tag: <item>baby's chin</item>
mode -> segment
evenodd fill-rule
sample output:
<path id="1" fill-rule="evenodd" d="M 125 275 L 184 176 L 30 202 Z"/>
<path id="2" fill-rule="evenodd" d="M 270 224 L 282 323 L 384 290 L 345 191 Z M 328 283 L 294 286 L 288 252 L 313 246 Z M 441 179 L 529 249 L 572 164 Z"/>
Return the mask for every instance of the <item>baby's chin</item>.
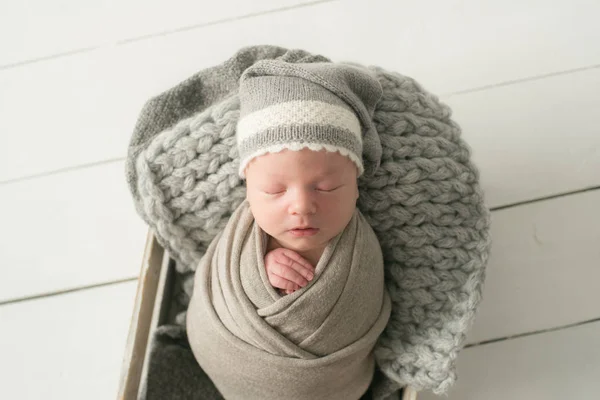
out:
<path id="1" fill-rule="evenodd" d="M 321 236 L 319 231 L 316 235 L 308 237 L 295 237 L 288 233 L 275 237 L 276 240 L 282 247 L 299 252 L 304 252 L 312 250 L 326 246 L 329 241 L 328 239 Z"/>

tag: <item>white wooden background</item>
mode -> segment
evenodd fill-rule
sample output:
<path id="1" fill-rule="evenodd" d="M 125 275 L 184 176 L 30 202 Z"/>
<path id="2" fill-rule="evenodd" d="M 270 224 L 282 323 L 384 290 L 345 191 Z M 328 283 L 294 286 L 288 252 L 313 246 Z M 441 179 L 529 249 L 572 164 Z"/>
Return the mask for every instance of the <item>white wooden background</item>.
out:
<path id="1" fill-rule="evenodd" d="M 6 0 L 0 3 L 0 263 L 0 399 L 109 399 L 115 396 L 147 227 L 135 213 L 124 179 L 124 160 L 128 142 L 142 102 L 203 68 L 222 62 L 244 45 L 272 44 L 309 50 L 332 58 L 379 65 L 412 76 L 450 105 L 474 152 L 493 217 L 494 244 L 481 309 L 459 361 L 459 379 L 448 399 L 597 399 L 600 395 L 600 129 L 597 112 L 600 107 L 600 4 L 597 0 L 447 1 L 270 0 L 168 1 L 150 0 Z M 419 399 L 434 399 L 433 393 L 421 392 Z"/>

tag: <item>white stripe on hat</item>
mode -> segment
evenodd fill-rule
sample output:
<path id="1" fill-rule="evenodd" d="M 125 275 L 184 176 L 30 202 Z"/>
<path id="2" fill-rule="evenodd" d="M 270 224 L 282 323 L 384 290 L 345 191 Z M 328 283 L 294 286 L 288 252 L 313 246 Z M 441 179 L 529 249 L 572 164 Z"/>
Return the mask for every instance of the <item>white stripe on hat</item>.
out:
<path id="1" fill-rule="evenodd" d="M 352 132 L 362 145 L 361 127 L 358 117 L 350 110 L 342 107 L 319 101 L 299 100 L 275 104 L 249 114 L 240 119 L 237 126 L 237 141 L 240 143 L 247 138 L 271 128 L 282 127 L 292 125 L 309 124 L 334 126 Z"/>
<path id="2" fill-rule="evenodd" d="M 359 175 L 362 175 L 364 171 L 364 167 L 361 159 L 351 151 L 343 147 L 326 144 L 297 142 L 289 142 L 291 143 L 278 144 L 258 149 L 240 160 L 238 173 L 241 178 L 245 179 L 245 175 L 244 172 L 246 167 L 251 160 L 257 157 L 270 153 L 277 153 L 286 149 L 293 151 L 299 151 L 306 148 L 315 151 L 325 150 L 331 152 L 338 152 L 342 155 L 348 157 L 358 168 Z"/>

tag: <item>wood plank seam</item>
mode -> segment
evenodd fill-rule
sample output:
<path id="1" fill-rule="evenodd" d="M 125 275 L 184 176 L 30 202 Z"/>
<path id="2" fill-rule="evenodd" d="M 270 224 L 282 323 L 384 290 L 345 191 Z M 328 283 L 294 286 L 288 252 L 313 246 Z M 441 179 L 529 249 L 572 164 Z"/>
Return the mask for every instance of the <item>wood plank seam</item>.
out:
<path id="1" fill-rule="evenodd" d="M 592 65 L 569 69 L 568 70 L 558 71 L 537 75 L 495 83 L 478 87 L 462 90 L 440 95 L 440 98 L 447 98 L 489 90 L 497 88 L 509 86 L 536 81 L 559 76 L 572 74 L 600 68 L 600 64 L 592 64 Z"/>
<path id="2" fill-rule="evenodd" d="M 224 18 L 209 22 L 185 26 L 178 28 L 119 40 L 113 43 L 105 43 L 94 46 L 84 47 L 71 50 L 46 56 L 0 65 L 0 71 L 12 69 L 31 64 L 92 52 L 104 49 L 104 48 L 125 45 L 150 39 L 167 36 L 179 33 L 221 24 L 238 21 L 291 10 L 337 1 L 340 0 L 315 0 L 315 1 L 304 3 L 251 13 L 244 14 L 240 16 Z"/>
<path id="3" fill-rule="evenodd" d="M 0 186 L 7 184 L 21 182 L 34 179 L 41 178 L 67 172 L 76 171 L 82 169 L 90 168 L 94 167 L 113 163 L 117 162 L 121 162 L 125 161 L 126 157 L 117 157 L 98 161 L 61 168 L 57 169 L 24 176 L 8 179 L 0 182 Z"/>
<path id="4" fill-rule="evenodd" d="M 600 189 L 600 185 L 595 186 L 572 191 L 565 192 L 541 197 L 537 198 L 509 204 L 490 208 L 491 212 L 499 211 L 503 210 L 537 203 L 556 199 L 571 196 L 582 194 L 595 191 Z"/>
<path id="5" fill-rule="evenodd" d="M 60 295 L 69 294 L 81 291 L 98 288 L 130 282 L 138 280 L 138 275 L 134 277 L 129 277 L 121 279 L 89 285 L 81 286 L 60 290 L 27 296 L 20 297 L 2 301 L 0 301 L 0 306 L 9 305 L 23 302 L 32 300 L 36 300 Z"/>
<path id="6" fill-rule="evenodd" d="M 490 339 L 479 342 L 466 345 L 464 348 L 468 348 L 482 346 L 488 344 L 500 342 L 514 339 L 552 332 L 564 330 L 597 322 L 600 322 L 600 317 L 593 319 L 555 327 L 517 334 L 504 337 Z"/>

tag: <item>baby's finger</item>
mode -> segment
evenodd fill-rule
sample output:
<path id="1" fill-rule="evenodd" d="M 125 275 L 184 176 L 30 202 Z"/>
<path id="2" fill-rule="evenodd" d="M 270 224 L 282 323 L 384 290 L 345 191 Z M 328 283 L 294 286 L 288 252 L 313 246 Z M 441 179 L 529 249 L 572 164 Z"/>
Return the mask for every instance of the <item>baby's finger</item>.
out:
<path id="1" fill-rule="evenodd" d="M 295 264 L 291 266 L 277 262 L 275 262 L 271 267 L 271 272 L 276 275 L 286 280 L 293 282 L 298 285 L 302 287 L 306 286 L 308 284 L 308 280 L 301 275 L 294 267 Z"/>
<path id="2" fill-rule="evenodd" d="M 270 274 L 269 275 L 269 281 L 273 287 L 284 290 L 292 290 L 299 287 L 298 286 L 297 284 L 278 275 L 273 273 L 272 273 Z"/>
<path id="3" fill-rule="evenodd" d="M 282 249 L 282 253 L 287 257 L 297 263 L 309 270 L 314 270 L 314 268 L 311 263 L 296 252 L 292 250 L 286 249 Z"/>
<path id="4" fill-rule="evenodd" d="M 314 275 L 314 269 L 312 265 L 306 260 L 297 253 L 293 251 L 285 249 L 287 251 L 282 252 L 287 260 L 285 264 L 300 274 L 309 281 L 313 279 Z"/>

